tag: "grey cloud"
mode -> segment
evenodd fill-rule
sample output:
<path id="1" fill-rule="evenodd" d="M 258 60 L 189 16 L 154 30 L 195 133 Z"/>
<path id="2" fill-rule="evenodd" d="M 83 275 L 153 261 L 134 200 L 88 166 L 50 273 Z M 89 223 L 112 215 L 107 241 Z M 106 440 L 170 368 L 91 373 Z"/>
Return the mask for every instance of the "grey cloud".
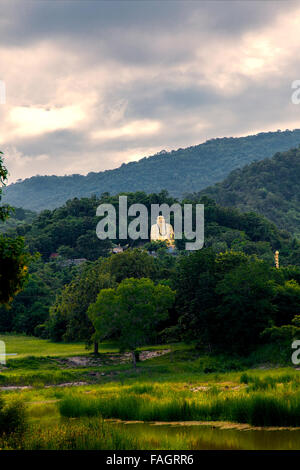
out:
<path id="1" fill-rule="evenodd" d="M 74 151 L 81 152 L 87 147 L 88 141 L 84 133 L 80 131 L 70 130 L 58 130 L 60 131 L 51 132 L 37 136 L 19 139 L 8 144 L 15 145 L 25 154 L 35 155 L 46 154 L 54 156 L 59 152 L 60 154 Z"/>
<path id="2" fill-rule="evenodd" d="M 142 1 L 137 2 L 113 1 L 106 2 L 86 1 L 11 1 L 2 3 L 0 26 L 0 42 L 8 47 L 17 45 L 25 49 L 32 45 L 47 40 L 60 50 L 77 55 L 79 64 L 69 74 L 75 76 L 86 66 L 116 64 L 116 76 L 123 66 L 137 66 L 144 70 L 142 76 L 130 81 L 122 80 L 109 86 L 95 106 L 95 116 L 90 129 L 63 130 L 32 137 L 20 137 L 14 142 L 6 143 L 15 146 L 22 154 L 32 157 L 27 173 L 59 174 L 97 171 L 116 166 L 123 151 L 135 153 L 141 148 L 171 149 L 196 144 L 208 138 L 250 133 L 255 128 L 273 129 L 274 123 L 297 118 L 298 109 L 290 107 L 290 79 L 296 79 L 299 62 L 296 57 L 289 65 L 284 78 L 274 78 L 275 83 L 271 84 L 265 80 L 257 81 L 241 76 L 244 88 L 239 94 L 219 93 L 214 86 L 180 82 L 185 72 L 175 71 L 172 77 L 172 65 L 187 65 L 194 57 L 196 46 L 205 48 L 211 39 L 218 40 L 226 55 L 225 38 L 235 38 L 237 43 L 244 32 L 251 30 L 258 31 L 273 21 L 277 16 L 297 6 L 294 2 L 236 2 L 218 1 L 214 2 Z M 153 134 L 99 141 L 90 138 L 89 132 L 100 127 L 106 118 L 101 115 L 100 99 L 109 107 L 120 100 L 127 100 L 128 105 L 121 123 L 142 119 L 159 120 L 162 124 L 161 130 Z M 50 157 L 43 162 L 35 161 L 35 157 L 44 154 Z M 158 73 L 154 79 L 147 74 L 155 67 Z M 207 128 L 197 128 L 197 123 L 207 122 Z M 43 85 L 36 76 L 36 86 L 42 89 Z M 60 71 L 52 69 L 53 81 Z M 5 111 L 0 110 L 0 120 Z M 146 150 L 140 157 L 148 154 Z"/>
<path id="3" fill-rule="evenodd" d="M 279 2 L 275 0 L 265 1 L 257 1 L 247 0 L 242 2 L 232 1 L 200 1 L 144 0 L 140 1 L 114 0 L 100 1 L 78 0 L 61 1 L 45 0 L 2 0 L 1 11 L 2 20 L 0 35 L 1 42 L 7 45 L 22 45 L 41 40 L 70 40 L 86 45 L 90 39 L 89 48 L 97 50 L 100 44 L 104 45 L 122 59 L 122 54 L 129 52 L 124 49 L 123 43 L 130 45 L 133 37 L 139 36 L 139 42 L 134 45 L 138 48 L 143 41 L 143 36 L 149 36 L 154 40 L 157 34 L 169 33 L 176 40 L 176 33 L 187 32 L 188 29 L 206 33 L 218 31 L 219 35 L 232 36 L 251 29 L 256 29 L 269 23 L 279 14 L 296 7 L 296 3 L 292 1 Z M 170 48 L 169 55 L 173 52 Z"/>
<path id="4" fill-rule="evenodd" d="M 224 98 L 213 89 L 207 86 L 195 87 L 188 86 L 184 87 L 179 87 L 176 89 L 162 89 L 153 96 L 144 98 L 142 94 L 137 94 L 137 96 L 132 96 L 131 105 L 132 114 L 136 113 L 142 117 L 150 116 L 152 118 L 157 118 L 163 114 L 167 116 L 171 109 L 175 109 L 179 113 L 184 111 L 189 113 L 194 111 L 194 110 L 208 105 L 209 106 L 219 105 Z M 151 110 L 149 115 L 149 109 Z"/>

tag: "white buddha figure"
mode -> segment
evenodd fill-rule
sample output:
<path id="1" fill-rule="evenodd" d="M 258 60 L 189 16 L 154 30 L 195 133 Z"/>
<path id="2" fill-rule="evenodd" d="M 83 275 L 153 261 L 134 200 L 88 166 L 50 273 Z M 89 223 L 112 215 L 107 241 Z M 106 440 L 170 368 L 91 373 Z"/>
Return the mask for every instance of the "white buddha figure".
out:
<path id="1" fill-rule="evenodd" d="M 164 216 L 160 215 L 157 218 L 157 222 L 151 226 L 151 230 L 150 237 L 151 241 L 166 241 L 169 247 L 170 246 L 174 246 L 174 232 L 173 228 L 171 224 L 166 223 Z"/>

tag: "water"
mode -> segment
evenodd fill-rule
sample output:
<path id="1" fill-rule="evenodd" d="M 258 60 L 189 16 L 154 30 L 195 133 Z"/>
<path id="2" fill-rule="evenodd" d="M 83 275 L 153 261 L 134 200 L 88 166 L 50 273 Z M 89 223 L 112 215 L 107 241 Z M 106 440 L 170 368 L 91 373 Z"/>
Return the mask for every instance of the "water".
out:
<path id="1" fill-rule="evenodd" d="M 167 440 L 173 449 L 185 449 L 179 445 L 182 445 L 188 441 L 192 445 L 192 449 L 207 450 L 300 450 L 300 430 L 252 430 L 222 429 L 210 426 L 196 425 L 167 425 L 169 424 L 158 425 L 147 423 L 119 423 L 115 426 L 122 427 L 126 426 L 132 435 L 142 439 L 144 437 L 153 443 L 153 449 L 159 448 L 159 443 Z"/>

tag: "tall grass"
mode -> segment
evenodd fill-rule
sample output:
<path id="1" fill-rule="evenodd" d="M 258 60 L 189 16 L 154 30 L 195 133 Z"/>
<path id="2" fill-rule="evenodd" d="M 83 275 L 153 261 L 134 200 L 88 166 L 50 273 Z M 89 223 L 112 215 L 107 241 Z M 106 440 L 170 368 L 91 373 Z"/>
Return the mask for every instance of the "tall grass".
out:
<path id="1" fill-rule="evenodd" d="M 20 435 L 4 436 L 0 437 L 0 448 L 5 449 L 40 450 L 74 450 L 78 449 L 91 450 L 130 450 L 139 448 L 137 440 L 124 430 L 116 429 L 100 420 L 85 420 L 78 422 L 59 423 L 49 427 L 38 425 L 31 426 L 24 435 Z"/>
<path id="2" fill-rule="evenodd" d="M 110 398 L 104 397 L 98 397 L 94 398 L 71 395 L 64 398 L 59 404 L 59 410 L 61 415 L 66 417 L 99 416 L 103 418 L 114 418 L 124 420 L 159 421 L 177 421 L 200 420 L 206 421 L 215 420 L 225 420 L 242 423 L 248 423 L 255 426 L 300 426 L 300 394 L 296 393 L 288 397 L 284 396 L 274 396 L 270 394 L 255 393 L 251 395 L 243 394 L 236 396 L 211 396 L 200 399 L 157 398 L 149 395 L 126 394 L 121 393 Z"/>
<path id="3" fill-rule="evenodd" d="M 274 376 L 267 375 L 261 378 L 259 376 L 247 374 L 248 373 L 243 373 L 240 378 L 240 382 L 248 385 L 248 392 L 253 391 L 262 391 L 270 389 L 275 389 L 277 384 L 287 384 L 292 383 L 294 388 L 300 385 L 300 376 L 293 374 L 282 374 Z"/>
<path id="4" fill-rule="evenodd" d="M 169 434 L 161 432 L 157 433 L 158 429 L 148 428 L 144 433 L 133 431 L 130 426 L 121 426 L 117 424 L 106 423 L 102 420 L 98 418 L 82 418 L 79 420 L 67 420 L 66 422 L 43 425 L 31 425 L 24 435 L 0 436 L 0 449 L 37 450 L 142 450 L 166 449 L 164 450 L 192 450 L 206 448 L 218 448 L 214 435 L 203 436 L 203 431 L 200 435 L 194 436 L 190 436 L 189 432 L 181 429 L 174 433 Z M 238 448 L 239 444 L 237 439 L 228 443 L 222 439 L 222 448 Z"/>

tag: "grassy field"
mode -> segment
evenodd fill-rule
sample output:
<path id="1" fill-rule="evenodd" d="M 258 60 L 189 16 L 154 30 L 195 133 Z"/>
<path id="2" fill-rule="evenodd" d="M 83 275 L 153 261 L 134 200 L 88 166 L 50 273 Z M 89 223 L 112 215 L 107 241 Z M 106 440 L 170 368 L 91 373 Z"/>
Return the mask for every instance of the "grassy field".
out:
<path id="1" fill-rule="evenodd" d="M 26 434 L 8 436 L 0 438 L 0 448 L 63 449 L 152 449 L 183 449 L 202 448 L 204 436 L 200 443 L 195 432 L 192 437 L 190 432 L 173 432 L 171 441 L 168 432 L 165 437 L 156 435 L 149 427 L 135 433 L 129 428 L 103 421 L 108 419 L 128 421 L 159 422 L 189 421 L 238 423 L 250 426 L 300 427 L 300 372 L 293 367 L 282 367 L 265 362 L 255 364 L 250 368 L 249 364 L 253 357 L 245 359 L 206 355 L 194 349 L 192 345 L 176 344 L 144 348 L 148 351 L 158 349 L 162 355 L 138 362 L 137 372 L 133 370 L 128 358 L 117 353 L 116 345 L 108 343 L 102 346 L 98 357 L 85 350 L 82 344 L 55 344 L 45 340 L 9 335 L 4 337 L 7 344 L 7 351 L 17 352 L 18 356 L 9 358 L 5 367 L 0 370 L 1 395 L 8 404 L 20 399 L 26 406 L 28 420 Z M 238 436 L 227 447 L 237 446 Z M 218 436 L 219 442 L 224 442 L 224 437 Z M 265 361 L 266 352 L 260 355 Z M 209 445 L 213 446 L 213 435 Z M 294 442 L 285 445 L 293 446 Z"/>
<path id="2" fill-rule="evenodd" d="M 39 357 L 62 357 L 84 355 L 92 353 L 92 347 L 88 348 L 84 343 L 55 343 L 48 340 L 23 335 L 7 334 L 0 334 L 0 340 L 4 341 L 6 346 L 6 353 L 11 354 L 17 354 L 8 358 L 12 359 L 18 359 L 32 356 Z M 99 345 L 99 353 L 115 353 L 119 351 L 117 345 L 112 342 L 104 342 Z M 157 346 L 145 346 L 139 350 L 146 350 L 167 349 L 169 345 L 159 345 Z M 183 348 L 184 350 L 184 345 L 178 345 L 178 349 Z"/>
<path id="3" fill-rule="evenodd" d="M 6 352 L 10 354 L 14 353 L 18 354 L 15 356 L 11 356 L 11 359 L 18 358 L 22 358 L 32 356 L 43 357 L 48 356 L 53 357 L 57 356 L 62 357 L 76 355 L 83 355 L 91 352 L 91 350 L 87 350 L 84 343 L 54 343 L 49 340 L 42 339 L 20 335 L 7 334 L 3 335 L 0 334 L 0 340 L 4 341 L 6 345 Z M 100 352 L 116 352 L 117 348 L 110 344 L 108 345 L 102 344 L 100 348 Z"/>

